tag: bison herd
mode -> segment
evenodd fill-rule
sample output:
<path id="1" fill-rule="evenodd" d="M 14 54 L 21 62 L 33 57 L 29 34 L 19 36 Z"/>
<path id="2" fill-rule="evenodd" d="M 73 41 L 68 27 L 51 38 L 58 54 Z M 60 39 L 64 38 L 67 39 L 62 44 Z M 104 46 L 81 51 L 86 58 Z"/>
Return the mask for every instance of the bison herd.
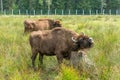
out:
<path id="1" fill-rule="evenodd" d="M 24 23 L 24 33 L 30 33 L 29 42 L 31 47 L 32 53 L 32 58 L 31 56 L 32 61 L 32 65 L 34 69 L 35 67 L 35 60 L 38 54 L 39 54 L 39 60 L 42 65 L 43 63 L 43 56 L 45 55 L 49 56 L 53 56 L 55 55 L 57 59 L 59 64 L 62 63 L 63 59 L 65 59 L 70 60 L 70 59 L 74 61 L 73 56 L 74 54 L 70 54 L 75 52 L 75 55 L 81 50 L 88 49 L 86 48 L 90 48 L 92 47 L 94 43 L 92 38 L 87 35 L 86 36 L 83 32 L 79 34 L 74 31 L 67 29 L 63 28 L 62 24 L 59 22 L 61 21 L 49 19 L 39 19 L 37 20 L 25 20 Z"/>
<path id="2" fill-rule="evenodd" d="M 63 59 L 65 59 L 69 60 L 72 65 L 76 68 L 77 67 L 82 67 L 80 68 L 87 67 L 87 68 L 86 70 L 89 71 L 88 69 L 90 69 L 90 66 L 93 66 L 93 72 L 96 72 L 94 64 L 91 64 L 90 61 L 85 54 L 84 49 L 86 49 L 91 48 L 94 44 L 93 39 L 87 35 L 86 35 L 82 32 L 79 34 L 74 31 L 64 28 L 63 27 L 59 20 L 45 19 L 40 19 L 36 20 L 25 20 L 24 23 L 24 33 L 30 33 L 29 40 L 30 45 L 31 47 L 32 55 L 31 60 L 32 58 L 32 65 L 35 70 L 35 60 L 38 54 L 39 54 L 39 60 L 42 65 L 43 63 L 43 57 L 44 55 L 49 56 L 53 56 L 55 55 L 57 59 L 59 64 L 63 62 Z M 96 80 L 98 79 L 94 79 L 92 80 Z M 85 65 L 82 64 L 84 63 Z"/>

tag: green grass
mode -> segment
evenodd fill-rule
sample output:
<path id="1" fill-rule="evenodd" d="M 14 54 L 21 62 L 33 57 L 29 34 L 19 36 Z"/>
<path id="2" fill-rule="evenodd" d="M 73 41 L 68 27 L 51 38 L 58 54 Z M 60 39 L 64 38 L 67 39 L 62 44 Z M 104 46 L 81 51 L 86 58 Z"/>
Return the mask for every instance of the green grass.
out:
<path id="1" fill-rule="evenodd" d="M 51 18 L 57 20 L 61 20 L 61 22 L 65 28 L 73 30 L 77 32 L 77 33 L 84 32 L 88 35 L 94 38 L 95 43 L 94 47 L 89 50 L 87 54 L 88 54 L 89 58 L 95 63 L 98 69 L 98 75 L 100 79 L 101 80 L 120 80 L 120 16 L 110 16 L 104 15 L 106 16 L 99 15 L 95 15 L 93 16 L 32 16 L 34 17 L 26 16 L 0 16 L 0 80 L 83 80 L 87 79 L 87 75 L 79 75 L 79 70 L 74 70 L 73 68 L 62 65 L 61 69 L 57 70 L 58 67 L 56 57 L 45 56 L 44 59 L 44 63 L 43 68 L 38 69 L 40 70 L 34 71 L 31 67 L 31 51 L 28 39 L 29 35 L 23 35 L 24 30 L 23 21 L 26 19 L 30 19 L 47 18 Z M 39 64 L 38 58 L 36 61 L 36 67 L 38 63 Z"/>

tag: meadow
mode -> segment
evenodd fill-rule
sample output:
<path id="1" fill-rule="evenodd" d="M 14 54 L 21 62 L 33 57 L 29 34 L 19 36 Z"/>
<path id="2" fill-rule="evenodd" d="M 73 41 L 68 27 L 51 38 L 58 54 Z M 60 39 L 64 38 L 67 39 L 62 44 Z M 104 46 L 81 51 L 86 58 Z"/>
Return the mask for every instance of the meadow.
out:
<path id="1" fill-rule="evenodd" d="M 13 15 L 6 16 L 2 16 L 1 14 L 0 19 L 0 80 L 87 80 L 87 76 L 85 75 L 79 75 L 79 70 L 76 70 L 71 67 L 66 66 L 62 65 L 60 70 L 56 70 L 57 66 L 57 62 L 56 57 L 52 56 L 46 56 L 44 57 L 44 61 L 43 68 L 38 69 L 40 70 L 35 71 L 30 67 L 32 67 L 31 60 L 31 49 L 29 43 L 29 34 L 25 35 L 23 35 L 24 29 L 23 21 L 26 19 L 34 19 L 45 18 L 49 18 L 57 20 L 60 20 L 64 28 L 70 29 L 78 33 L 83 32 L 93 38 L 95 43 L 94 47 L 87 51 L 87 54 L 90 59 L 95 63 L 98 70 L 98 76 L 100 80 L 120 80 L 120 16 L 114 15 L 93 15 L 87 16 L 89 15 L 83 16 L 73 16 L 68 15 L 64 16 L 19 16 L 11 16 Z M 38 58 L 36 61 L 36 65 L 39 63 Z"/>

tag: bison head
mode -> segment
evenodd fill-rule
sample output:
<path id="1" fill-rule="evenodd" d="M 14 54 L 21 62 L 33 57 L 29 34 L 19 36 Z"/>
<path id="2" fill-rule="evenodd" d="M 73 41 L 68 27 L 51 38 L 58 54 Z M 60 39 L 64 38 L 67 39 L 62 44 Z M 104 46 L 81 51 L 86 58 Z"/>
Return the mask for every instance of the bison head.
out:
<path id="1" fill-rule="evenodd" d="M 61 23 L 59 22 L 61 21 L 54 21 L 54 22 L 53 26 L 56 27 L 62 27 Z"/>
<path id="2" fill-rule="evenodd" d="M 33 31 L 34 26 L 35 26 L 34 22 L 30 22 L 32 23 L 27 23 L 25 24 L 25 28 L 24 33 Z"/>
<path id="3" fill-rule="evenodd" d="M 87 36 L 83 33 L 76 38 L 76 39 L 72 37 L 72 40 L 75 44 L 74 50 L 82 49 L 91 48 L 93 46 L 94 42 L 92 38 Z"/>

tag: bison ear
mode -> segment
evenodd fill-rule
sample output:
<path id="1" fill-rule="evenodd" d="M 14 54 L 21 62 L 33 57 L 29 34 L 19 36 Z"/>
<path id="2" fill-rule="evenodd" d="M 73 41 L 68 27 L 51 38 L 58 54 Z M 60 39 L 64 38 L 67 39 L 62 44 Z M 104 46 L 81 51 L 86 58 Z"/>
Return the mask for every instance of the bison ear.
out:
<path id="1" fill-rule="evenodd" d="M 81 41 L 85 35 L 84 31 L 83 33 L 82 31 L 79 36 L 78 35 L 77 40 Z"/>
<path id="2" fill-rule="evenodd" d="M 31 29 L 32 28 L 36 27 L 35 26 L 35 23 L 32 23 Z"/>
<path id="3" fill-rule="evenodd" d="M 56 20 L 58 21 L 55 21 L 55 24 L 60 24 L 60 21 Z"/>
<path id="4" fill-rule="evenodd" d="M 80 33 L 81 36 L 85 36 L 85 33 L 83 32 Z"/>

